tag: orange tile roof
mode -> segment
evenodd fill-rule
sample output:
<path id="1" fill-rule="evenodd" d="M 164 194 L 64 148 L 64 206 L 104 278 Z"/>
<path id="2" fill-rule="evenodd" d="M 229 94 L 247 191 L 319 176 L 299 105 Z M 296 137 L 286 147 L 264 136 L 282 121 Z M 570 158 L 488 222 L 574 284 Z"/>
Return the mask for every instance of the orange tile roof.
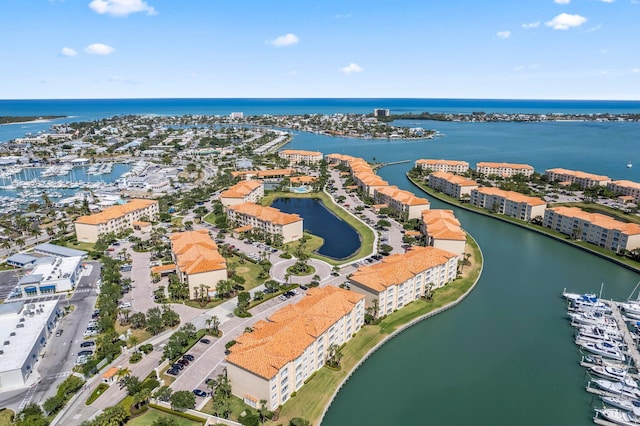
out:
<path id="1" fill-rule="evenodd" d="M 426 210 L 422 211 L 422 220 L 425 225 L 426 229 L 428 235 L 436 239 L 445 240 L 466 240 L 466 234 L 461 227 L 460 223 L 454 214 L 452 210 L 446 210 L 437 209 L 433 210 Z"/>
<path id="2" fill-rule="evenodd" d="M 405 231 L 405 235 L 410 236 L 420 236 L 421 234 L 421 232 L 412 230 L 407 230 L 409 231 Z"/>
<path id="3" fill-rule="evenodd" d="M 109 369 L 104 373 L 103 372 L 102 378 L 107 379 L 109 379 L 113 377 L 118 373 L 119 369 L 120 368 L 114 367 L 112 367 Z"/>
<path id="4" fill-rule="evenodd" d="M 313 288 L 308 290 L 306 295 L 298 303 L 286 306 L 278 310 L 269 319 L 259 321 L 253 325 L 253 332 L 243 334 L 236 339 L 237 343 L 231 348 L 231 352 L 227 357 L 227 361 L 268 380 L 272 378 L 288 363 L 296 359 L 319 337 L 340 319 L 351 312 L 359 301 L 365 299 L 363 295 L 336 287 L 327 286 L 322 288 Z"/>
<path id="5" fill-rule="evenodd" d="M 525 203 L 532 206 L 546 205 L 545 201 L 539 198 L 535 197 L 527 196 L 517 192 L 511 191 L 507 191 L 494 187 L 481 187 L 477 189 L 477 191 L 486 195 L 493 195 L 501 197 L 514 202 Z"/>
<path id="6" fill-rule="evenodd" d="M 218 252 L 216 243 L 211 238 L 207 229 L 202 230 L 181 232 L 170 235 L 170 239 L 172 244 L 172 250 L 176 257 L 176 262 L 179 270 L 188 274 L 194 274 L 226 269 L 226 261 Z"/>
<path id="7" fill-rule="evenodd" d="M 291 183 L 309 183 L 313 182 L 317 180 L 317 178 L 313 176 L 297 176 L 295 177 L 291 177 L 290 180 Z"/>
<path id="8" fill-rule="evenodd" d="M 611 183 L 612 185 L 616 185 L 622 187 L 629 188 L 640 189 L 640 183 L 635 182 L 627 180 L 618 180 L 616 181 L 612 181 Z"/>
<path id="9" fill-rule="evenodd" d="M 316 151 L 296 150 L 293 150 L 290 149 L 286 150 L 280 151 L 281 154 L 290 155 L 313 156 L 320 156 L 324 155 L 320 152 Z"/>
<path id="10" fill-rule="evenodd" d="M 264 221 L 279 225 L 285 225 L 303 220 L 299 215 L 284 213 L 273 207 L 265 207 L 252 203 L 243 203 L 227 207 L 228 209 L 257 218 Z"/>
<path id="11" fill-rule="evenodd" d="M 176 265 L 174 264 L 169 264 L 165 265 L 161 265 L 157 266 L 151 268 L 151 272 L 154 273 L 160 273 L 166 271 L 174 270 L 176 269 Z"/>
<path id="12" fill-rule="evenodd" d="M 581 179 L 589 179 L 597 181 L 608 181 L 611 179 L 607 176 L 593 174 L 580 171 L 576 171 L 559 168 L 554 168 L 552 169 L 547 169 L 545 173 L 552 173 L 570 176 Z"/>
<path id="13" fill-rule="evenodd" d="M 296 173 L 296 170 L 292 168 L 285 169 L 261 170 L 238 171 L 230 172 L 233 177 L 245 176 L 248 175 L 255 176 L 259 178 L 278 176 L 288 176 Z"/>
<path id="14" fill-rule="evenodd" d="M 349 155 L 345 155 L 336 153 L 332 153 L 327 155 L 326 158 L 330 160 L 345 161 L 350 161 L 355 159 L 357 158 Z"/>
<path id="15" fill-rule="evenodd" d="M 480 162 L 475 166 L 478 168 L 484 167 L 495 168 L 504 168 L 519 169 L 534 170 L 534 168 L 527 164 L 502 163 L 498 162 Z"/>
<path id="16" fill-rule="evenodd" d="M 75 223 L 95 225 L 107 223 L 111 220 L 123 217 L 126 215 L 135 211 L 143 209 L 159 202 L 155 200 L 137 199 L 133 199 L 123 205 L 118 205 L 107 208 L 101 212 L 90 215 L 80 217 L 76 219 Z"/>
<path id="17" fill-rule="evenodd" d="M 445 180 L 453 184 L 461 186 L 478 186 L 477 182 L 471 179 L 466 178 L 462 176 L 453 174 L 449 172 L 442 172 L 438 171 L 440 172 L 435 172 L 431 174 L 431 175 Z"/>
<path id="18" fill-rule="evenodd" d="M 386 288 L 403 283 L 413 277 L 433 267 L 445 264 L 452 258 L 458 257 L 456 254 L 440 249 L 433 247 L 420 247 L 416 246 L 411 248 L 408 252 L 401 254 L 395 254 L 382 259 L 381 263 L 368 266 L 362 266 L 350 276 L 350 280 L 374 291 L 379 292 L 384 291 Z"/>
<path id="19" fill-rule="evenodd" d="M 411 206 L 422 205 L 429 205 L 429 201 L 423 198 L 417 197 L 412 193 L 406 190 L 402 190 L 395 186 L 385 186 L 376 190 L 376 192 L 387 196 L 405 205 Z"/>
<path id="20" fill-rule="evenodd" d="M 263 182 L 255 180 L 242 180 L 228 189 L 220 193 L 220 198 L 243 198 L 251 193 L 260 187 L 264 185 Z"/>
<path id="21" fill-rule="evenodd" d="M 416 164 L 436 164 L 440 165 L 461 166 L 469 166 L 469 163 L 465 161 L 455 160 L 446 160 L 426 159 L 420 159 L 416 161 Z"/>
<path id="22" fill-rule="evenodd" d="M 132 224 L 135 226 L 144 226 L 144 227 L 152 225 L 150 224 L 152 223 L 145 221 L 134 221 Z"/>
<path id="23" fill-rule="evenodd" d="M 575 207 L 554 207 L 549 209 L 560 215 L 572 218 L 580 219 L 605 229 L 612 230 L 617 230 L 627 235 L 636 235 L 640 234 L 640 225 L 633 223 L 628 223 L 616 220 L 611 217 L 597 213 L 589 213 Z"/>
<path id="24" fill-rule="evenodd" d="M 237 233 L 241 233 L 251 231 L 253 228 L 253 226 L 249 225 L 245 225 L 247 226 L 243 226 L 233 229 L 233 232 Z"/>

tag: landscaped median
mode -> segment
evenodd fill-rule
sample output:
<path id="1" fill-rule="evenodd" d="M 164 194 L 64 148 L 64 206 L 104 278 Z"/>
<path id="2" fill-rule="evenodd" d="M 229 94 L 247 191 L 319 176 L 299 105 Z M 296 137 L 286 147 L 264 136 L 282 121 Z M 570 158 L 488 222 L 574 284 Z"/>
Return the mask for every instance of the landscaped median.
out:
<path id="1" fill-rule="evenodd" d="M 483 260 L 481 251 L 474 239 L 467 235 L 467 242 L 471 255 L 470 264 L 466 266 L 461 277 L 432 293 L 432 299 L 428 301 L 420 299 L 387 316 L 379 324 L 364 326 L 344 347 L 342 351 L 341 370 L 337 371 L 327 368 L 319 369 L 298 392 L 287 401 L 280 411 L 278 420 L 270 425 L 287 424 L 291 418 L 300 417 L 307 419 L 314 425 L 319 425 L 327 409 L 339 390 L 349 377 L 368 356 L 396 335 L 413 325 L 436 314 L 455 306 L 465 298 L 475 286 L 482 272 Z"/>
<path id="2" fill-rule="evenodd" d="M 571 239 L 569 236 L 540 225 L 536 225 L 532 223 L 501 214 L 495 214 L 485 209 L 467 204 L 463 204 L 457 199 L 437 191 L 420 182 L 413 178 L 407 172 L 407 178 L 418 188 L 429 195 L 439 200 L 451 205 L 476 213 L 496 219 L 548 236 L 566 244 L 568 244 L 632 270 L 636 272 L 640 272 L 640 264 L 633 260 L 617 255 L 611 251 L 583 241 Z M 611 213 L 606 207 L 589 204 L 588 206 L 594 211 L 602 214 L 611 215 Z M 550 206 L 562 206 L 581 207 L 585 203 L 557 203 Z"/>
<path id="3" fill-rule="evenodd" d="M 309 244 L 306 249 L 308 256 L 321 260 L 334 266 L 349 263 L 354 260 L 368 256 L 374 252 L 374 243 L 375 239 L 374 232 L 365 224 L 350 214 L 340 206 L 333 202 L 329 195 L 324 192 L 313 192 L 305 194 L 299 194 L 288 192 L 272 192 L 265 195 L 260 203 L 264 206 L 270 206 L 276 198 L 308 198 L 319 199 L 323 205 L 339 218 L 355 229 L 359 236 L 360 240 L 360 247 L 358 251 L 348 258 L 338 260 L 320 255 L 314 252 L 318 247 L 317 244 Z"/>

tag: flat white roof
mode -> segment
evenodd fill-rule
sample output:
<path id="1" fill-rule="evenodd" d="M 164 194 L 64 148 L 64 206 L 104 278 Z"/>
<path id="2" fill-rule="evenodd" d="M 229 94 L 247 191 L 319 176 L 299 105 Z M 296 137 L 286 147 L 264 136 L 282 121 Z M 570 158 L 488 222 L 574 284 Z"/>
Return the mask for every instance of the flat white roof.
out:
<path id="1" fill-rule="evenodd" d="M 22 368 L 25 362 L 47 322 L 51 316 L 58 302 L 57 301 L 46 301 L 33 304 L 25 304 L 22 302 L 10 303 L 5 305 L 19 305 L 10 311 L 0 315 L 0 322 L 3 324 L 0 328 L 0 348 L 3 352 L 0 356 L 0 371 L 8 371 Z M 21 323 L 23 327 L 17 327 Z M 16 333 L 12 337 L 11 333 Z M 17 308 L 21 305 L 22 309 Z M 4 344 L 8 341 L 8 345 Z"/>
<path id="2" fill-rule="evenodd" d="M 71 277 L 75 270 L 82 261 L 82 256 L 75 256 L 73 257 L 61 257 L 53 258 L 53 261 L 49 262 L 37 263 L 29 275 L 42 275 L 42 284 L 52 280 L 65 279 Z"/>

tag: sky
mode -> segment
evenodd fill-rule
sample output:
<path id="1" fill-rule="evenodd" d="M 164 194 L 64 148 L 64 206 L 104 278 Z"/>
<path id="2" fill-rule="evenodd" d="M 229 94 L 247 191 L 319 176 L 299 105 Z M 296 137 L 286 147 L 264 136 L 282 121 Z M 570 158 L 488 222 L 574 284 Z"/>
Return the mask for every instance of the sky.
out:
<path id="1" fill-rule="evenodd" d="M 640 100 L 640 0 L 430 0 L 396 1 L 324 0 L 0 0 L 0 99 L 149 98 L 299 98 L 305 97 L 551 99 L 587 99 Z"/>

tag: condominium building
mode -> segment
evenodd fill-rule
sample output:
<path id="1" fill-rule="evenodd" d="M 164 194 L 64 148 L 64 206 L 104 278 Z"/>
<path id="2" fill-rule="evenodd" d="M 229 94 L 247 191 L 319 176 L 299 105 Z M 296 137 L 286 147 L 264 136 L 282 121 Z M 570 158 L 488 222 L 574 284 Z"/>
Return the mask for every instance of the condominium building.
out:
<path id="1" fill-rule="evenodd" d="M 325 157 L 329 163 L 349 167 L 351 175 L 359 189 L 370 196 L 374 196 L 375 190 L 388 186 L 388 182 L 385 181 L 375 173 L 371 167 L 364 159 L 347 155 L 337 154 L 330 154 Z"/>
<path id="2" fill-rule="evenodd" d="M 373 300 L 377 300 L 378 311 L 377 316 L 387 315 L 424 295 L 427 290 L 441 287 L 456 278 L 458 256 L 448 251 L 433 247 L 424 247 L 414 246 L 404 254 L 395 254 L 382 259 L 381 263 L 368 266 L 362 266 L 349 277 L 351 290 L 365 296 L 365 302 L 367 306 L 375 306 Z"/>
<path id="3" fill-rule="evenodd" d="M 384 186 L 386 187 L 377 188 L 374 193 L 374 200 L 375 204 L 382 204 L 386 205 L 393 210 L 398 213 L 402 220 L 418 219 L 423 210 L 429 209 L 430 205 L 428 200 L 416 196 L 412 193 L 408 191 L 399 189 L 395 186 Z"/>
<path id="4" fill-rule="evenodd" d="M 271 235 L 277 238 L 281 238 L 283 243 L 287 243 L 299 239 L 303 236 L 303 220 L 299 215 L 295 214 L 282 213 L 277 209 L 270 207 L 265 207 L 252 203 L 244 203 L 225 207 L 225 211 L 230 223 L 237 227 L 251 227 L 251 229 L 258 230 Z"/>
<path id="5" fill-rule="evenodd" d="M 287 160 L 291 163 L 298 163 L 317 164 L 323 160 L 323 154 L 317 151 L 295 150 L 287 149 L 289 150 L 283 150 L 278 153 L 279 157 Z"/>
<path id="6" fill-rule="evenodd" d="M 292 393 L 297 391 L 304 385 L 304 381 L 325 364 L 328 358 L 331 345 L 343 345 L 364 325 L 364 297 L 354 292 L 330 286 L 321 288 L 313 288 L 297 303 L 283 307 L 266 320 L 262 320 L 255 323 L 251 332 L 245 333 L 236 339 L 236 344 L 230 348 L 231 352 L 227 357 L 227 374 L 232 386 L 232 393 L 254 408 L 258 408 L 260 400 L 264 400 L 268 409 L 273 410 L 288 401 Z"/>
<path id="7" fill-rule="evenodd" d="M 578 208 L 570 207 L 554 207 L 546 210 L 544 217 L 544 226 L 577 239 L 588 242 L 613 251 L 626 250 L 632 250 L 640 247 L 640 225 L 616 220 L 611 217 L 602 214 L 586 212 Z"/>
<path id="8" fill-rule="evenodd" d="M 469 163 L 464 161 L 452 160 L 421 159 L 420 159 L 415 162 L 415 168 L 421 168 L 425 170 L 429 170 L 433 172 L 446 172 L 451 173 L 462 174 L 468 172 L 469 168 Z"/>
<path id="9" fill-rule="evenodd" d="M 597 186 L 605 186 L 612 180 L 606 176 L 593 174 L 580 171 L 576 171 L 559 168 L 554 168 L 544 171 L 550 182 L 557 182 L 568 185 L 572 184 L 576 184 L 583 188 L 589 188 Z"/>
<path id="10" fill-rule="evenodd" d="M 84 242 L 95 243 L 101 235 L 112 233 L 116 234 L 125 230 L 133 229 L 133 223 L 142 219 L 151 220 L 157 219 L 159 212 L 158 202 L 154 200 L 138 199 L 133 199 L 125 204 L 113 206 L 106 209 L 101 212 L 90 215 L 79 217 L 75 222 L 75 229 L 78 242 Z"/>
<path id="11" fill-rule="evenodd" d="M 267 179 L 280 178 L 293 175 L 296 173 L 296 170 L 292 168 L 287 168 L 285 169 L 259 170 L 251 170 L 237 171 L 231 172 L 232 177 L 237 178 L 235 177 L 248 178 Z"/>
<path id="12" fill-rule="evenodd" d="M 223 205 L 226 206 L 250 202 L 257 203 L 264 195 L 264 184 L 262 181 L 254 180 L 243 180 L 224 191 L 220 195 L 220 200 Z"/>
<path id="13" fill-rule="evenodd" d="M 447 210 L 436 209 L 432 210 L 424 210 L 422 213 L 422 220 L 421 229 L 422 233 L 426 238 L 427 245 L 435 247 L 455 254 L 460 256 L 465 252 L 466 242 L 466 234 L 457 218 L 455 216 L 452 210 Z"/>
<path id="14" fill-rule="evenodd" d="M 517 175 L 522 175 L 529 177 L 533 175 L 535 169 L 531 166 L 526 164 L 499 163 L 493 162 L 479 162 L 476 166 L 476 171 L 484 175 L 495 175 L 503 177 L 511 177 Z"/>
<path id="15" fill-rule="evenodd" d="M 633 197 L 633 202 L 640 205 L 640 183 L 635 182 L 626 180 L 619 180 L 607 183 L 607 189 L 617 194 L 625 196 L 629 196 Z"/>
<path id="16" fill-rule="evenodd" d="M 428 186 L 457 199 L 463 198 L 463 196 L 470 197 L 471 191 L 478 188 L 478 185 L 476 181 L 448 172 L 438 171 L 430 174 L 428 177 Z"/>
<path id="17" fill-rule="evenodd" d="M 200 230 L 175 233 L 170 236 L 172 254 L 176 267 L 176 271 L 181 283 L 188 285 L 190 299 L 196 299 L 201 291 L 201 284 L 209 288 L 204 290 L 210 295 L 214 295 L 218 282 L 227 279 L 227 273 L 226 260 L 219 254 L 217 245 L 210 237 L 208 230 Z"/>
<path id="18" fill-rule="evenodd" d="M 508 216 L 527 221 L 539 216 L 543 218 L 546 207 L 546 202 L 539 198 L 527 196 L 513 191 L 506 191 L 493 187 L 481 187 L 471 191 L 471 195 L 470 204 L 487 209 L 495 213 L 503 214 Z"/>

